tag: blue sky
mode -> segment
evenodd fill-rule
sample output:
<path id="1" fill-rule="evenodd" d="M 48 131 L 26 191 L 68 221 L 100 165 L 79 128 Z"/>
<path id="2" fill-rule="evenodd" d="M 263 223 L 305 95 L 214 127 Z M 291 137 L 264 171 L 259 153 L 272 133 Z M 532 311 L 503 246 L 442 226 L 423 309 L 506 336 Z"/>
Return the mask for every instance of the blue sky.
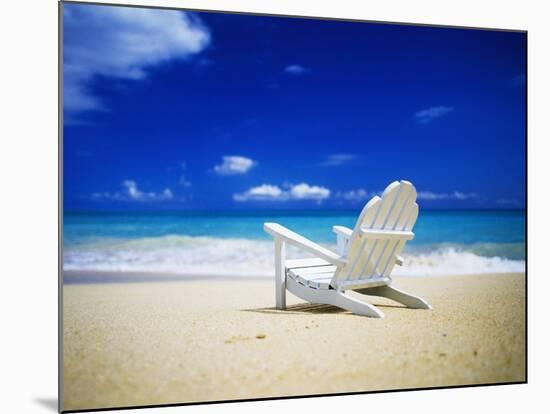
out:
<path id="1" fill-rule="evenodd" d="M 332 21 L 116 7 L 64 3 L 64 209 L 75 210 L 357 209 L 397 178 L 414 182 L 422 208 L 516 208 L 525 206 L 525 34 L 520 33 Z"/>

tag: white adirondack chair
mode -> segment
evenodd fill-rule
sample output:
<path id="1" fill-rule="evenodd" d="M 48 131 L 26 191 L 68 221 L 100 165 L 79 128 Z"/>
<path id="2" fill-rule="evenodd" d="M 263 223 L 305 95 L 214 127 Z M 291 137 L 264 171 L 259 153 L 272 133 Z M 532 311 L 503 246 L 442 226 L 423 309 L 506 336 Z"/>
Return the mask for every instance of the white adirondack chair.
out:
<path id="1" fill-rule="evenodd" d="M 417 193 L 413 185 L 407 181 L 395 181 L 387 187 L 381 197 L 376 196 L 369 201 L 363 209 L 353 230 L 342 226 L 334 226 L 333 230 L 337 236 L 337 254 L 276 223 L 264 223 L 264 230 L 274 237 L 275 251 L 276 309 L 286 309 L 286 290 L 300 298 L 313 303 L 330 304 L 350 311 L 356 314 L 382 318 L 384 314 L 371 304 L 359 300 L 345 293 L 349 289 L 363 294 L 386 297 L 412 308 L 431 309 L 430 305 L 423 299 L 406 293 L 391 286 L 392 280 L 390 276 L 395 264 L 402 265 L 404 260 L 399 256 L 406 242 L 414 237 L 412 230 L 418 216 Z M 314 254 L 316 258 L 285 260 L 285 243 Z"/>

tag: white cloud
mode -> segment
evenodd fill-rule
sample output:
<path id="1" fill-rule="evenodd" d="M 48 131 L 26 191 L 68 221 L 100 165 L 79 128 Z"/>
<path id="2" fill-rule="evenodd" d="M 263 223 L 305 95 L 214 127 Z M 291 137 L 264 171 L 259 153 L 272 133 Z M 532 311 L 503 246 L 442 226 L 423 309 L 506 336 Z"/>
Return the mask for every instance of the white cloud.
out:
<path id="1" fill-rule="evenodd" d="M 456 191 L 451 194 L 451 198 L 457 199 L 459 200 L 474 199 L 478 198 L 478 195 L 475 193 L 465 193 Z"/>
<path id="2" fill-rule="evenodd" d="M 92 5 L 64 4 L 64 109 L 74 112 L 104 109 L 103 103 L 90 92 L 90 83 L 96 76 L 103 76 L 124 79 L 141 79 L 146 77 L 148 69 L 171 60 L 187 58 L 202 51 L 210 43 L 210 33 L 195 15 L 180 11 Z"/>
<path id="3" fill-rule="evenodd" d="M 250 189 L 243 193 L 234 194 L 233 197 L 235 201 L 263 200 L 271 200 L 280 201 L 288 199 L 288 194 L 283 191 L 278 186 L 266 184 L 262 184 L 262 185 L 255 187 L 250 188 Z"/>
<path id="4" fill-rule="evenodd" d="M 133 180 L 126 180 L 122 182 L 123 190 L 118 192 L 110 193 L 112 192 L 97 192 L 93 194 L 91 198 L 95 200 L 103 200 L 105 199 L 109 200 L 132 201 L 163 201 L 170 200 L 174 198 L 173 192 L 169 188 L 165 188 L 162 192 L 144 192 L 139 189 L 137 183 Z"/>
<path id="5" fill-rule="evenodd" d="M 435 119 L 445 115 L 455 110 L 453 107 L 443 106 L 432 107 L 419 111 L 414 115 L 418 123 L 423 124 L 427 124 L 431 122 Z"/>
<path id="6" fill-rule="evenodd" d="M 275 185 L 265 184 L 251 188 L 245 192 L 234 194 L 233 197 L 235 201 L 243 202 L 248 201 L 277 201 L 300 200 L 315 200 L 320 201 L 329 197 L 331 192 L 327 188 L 319 186 L 311 186 L 305 183 L 301 183 L 294 185 L 289 185 L 289 187 L 286 191 Z"/>
<path id="7" fill-rule="evenodd" d="M 221 164 L 214 166 L 213 171 L 220 175 L 231 175 L 244 174 L 246 173 L 257 164 L 257 162 L 249 158 L 242 156 L 235 156 L 223 156 L 223 161 Z"/>
<path id="8" fill-rule="evenodd" d="M 336 195 L 337 198 L 341 198 L 345 200 L 354 202 L 357 201 L 363 201 L 367 199 L 368 199 L 370 194 L 364 189 L 357 189 L 355 190 L 351 190 L 342 192 L 338 192 Z"/>
<path id="9" fill-rule="evenodd" d="M 449 193 L 437 193 L 429 191 L 421 191 L 417 193 L 417 198 L 421 200 L 447 200 L 449 199 L 460 200 L 477 199 L 479 194 L 473 193 L 467 193 L 456 191 Z"/>
<path id="10" fill-rule="evenodd" d="M 321 166 L 325 166 L 329 167 L 332 166 L 340 166 L 344 164 L 348 163 L 358 158 L 358 156 L 354 154 L 338 153 L 340 154 L 332 154 L 328 155 L 326 159 L 318 164 Z"/>
<path id="11" fill-rule="evenodd" d="M 309 199 L 320 200 L 328 198 L 330 195 L 330 190 L 324 187 L 316 186 L 311 186 L 305 183 L 301 183 L 296 185 L 295 185 L 290 188 L 290 194 L 291 198 L 298 199 Z"/>
<path id="12" fill-rule="evenodd" d="M 421 200 L 436 200 L 445 199 L 449 197 L 449 194 L 445 193 L 436 193 L 428 191 L 419 191 L 417 194 L 417 198 Z"/>
<path id="13" fill-rule="evenodd" d="M 298 64 L 292 64 L 290 65 L 289 65 L 284 68 L 284 72 L 291 75 L 303 75 L 310 72 L 310 69 Z"/>

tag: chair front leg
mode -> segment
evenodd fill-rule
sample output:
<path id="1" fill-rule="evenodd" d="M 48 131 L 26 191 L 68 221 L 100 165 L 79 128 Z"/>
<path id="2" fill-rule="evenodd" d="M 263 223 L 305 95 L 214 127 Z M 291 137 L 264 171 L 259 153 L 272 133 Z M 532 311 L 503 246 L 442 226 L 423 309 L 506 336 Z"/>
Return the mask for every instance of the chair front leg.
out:
<path id="1" fill-rule="evenodd" d="M 286 309 L 286 270 L 285 266 L 286 250 L 285 242 L 280 238 L 276 237 L 274 241 L 275 245 L 275 276 L 276 308 L 280 310 Z"/>

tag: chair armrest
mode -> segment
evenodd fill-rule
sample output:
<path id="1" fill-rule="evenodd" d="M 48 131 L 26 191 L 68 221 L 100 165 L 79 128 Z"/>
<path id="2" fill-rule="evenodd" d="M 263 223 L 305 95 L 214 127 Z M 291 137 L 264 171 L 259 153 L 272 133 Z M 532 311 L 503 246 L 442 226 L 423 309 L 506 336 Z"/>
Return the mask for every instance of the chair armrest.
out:
<path id="1" fill-rule="evenodd" d="M 264 223 L 264 230 L 275 238 L 279 238 L 286 242 L 299 248 L 314 254 L 314 255 L 327 261 L 337 266 L 344 266 L 346 263 L 346 259 L 310 240 L 294 232 L 283 226 L 276 223 Z"/>
<path id="2" fill-rule="evenodd" d="M 349 239 L 351 236 L 353 232 L 352 229 L 343 226 L 335 225 L 337 226 L 333 226 L 332 230 L 339 236 L 341 236 L 345 238 L 345 239 Z"/>
<path id="3" fill-rule="evenodd" d="M 342 226 L 333 226 L 333 230 L 336 234 L 337 242 L 337 253 L 343 256 L 346 254 L 347 248 L 353 232 L 352 230 L 346 227 Z"/>

